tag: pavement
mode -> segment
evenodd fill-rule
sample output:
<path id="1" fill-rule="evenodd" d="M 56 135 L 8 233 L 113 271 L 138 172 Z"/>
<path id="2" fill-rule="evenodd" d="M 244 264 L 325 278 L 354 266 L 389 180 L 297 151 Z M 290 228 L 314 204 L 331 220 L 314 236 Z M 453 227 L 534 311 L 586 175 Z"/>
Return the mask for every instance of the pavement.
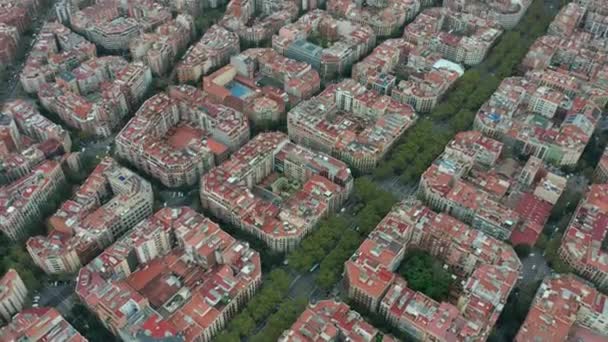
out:
<path id="1" fill-rule="evenodd" d="M 33 18 L 32 30 L 31 34 L 25 34 L 20 43 L 24 48 L 24 55 L 20 58 L 17 59 L 18 65 L 16 66 L 9 67 L 8 72 L 7 79 L 3 88 L 0 92 L 0 102 L 7 101 L 19 97 L 20 93 L 22 90 L 19 79 L 19 76 L 25 64 L 25 61 L 31 49 L 40 30 L 45 22 L 49 21 L 55 14 L 54 5 L 53 6 L 54 1 L 50 1 L 48 7 L 45 12 L 38 16 Z"/>
<path id="2" fill-rule="evenodd" d="M 522 271 L 520 277 L 521 277 L 515 287 L 519 287 L 524 284 L 531 284 L 537 281 L 542 279 L 553 272 L 551 268 L 548 266 L 547 262 L 544 257 L 542 251 L 536 248 L 533 248 L 531 254 L 525 258 L 521 260 L 522 264 Z"/>
<path id="3" fill-rule="evenodd" d="M 394 177 L 389 179 L 375 181 L 382 189 L 392 194 L 398 199 L 403 200 L 411 197 L 416 194 L 418 188 L 418 184 L 411 184 L 405 185 L 401 183 L 398 175 Z"/>
<path id="4" fill-rule="evenodd" d="M 296 276 L 290 285 L 288 296 L 289 298 L 294 299 L 301 297 L 305 297 L 311 299 L 312 297 L 316 297 L 315 294 L 317 292 L 318 288 L 315 283 L 315 279 L 319 272 L 318 266 L 315 271 L 311 272 L 306 272 L 302 274 Z"/>
<path id="5" fill-rule="evenodd" d="M 33 294 L 41 297 L 38 303 L 40 307 L 54 307 L 63 315 L 68 314 L 75 302 L 75 296 L 74 289 L 75 285 L 73 281 L 68 282 L 62 282 L 55 287 L 54 282 L 49 284 L 40 290 L 38 294 Z"/>

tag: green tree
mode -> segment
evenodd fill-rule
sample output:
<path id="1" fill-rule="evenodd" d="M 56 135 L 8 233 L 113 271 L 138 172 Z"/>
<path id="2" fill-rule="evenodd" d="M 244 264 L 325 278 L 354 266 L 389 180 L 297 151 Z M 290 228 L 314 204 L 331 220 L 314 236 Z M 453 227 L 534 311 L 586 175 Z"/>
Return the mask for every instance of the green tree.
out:
<path id="1" fill-rule="evenodd" d="M 526 258 L 531 252 L 531 246 L 526 244 L 519 244 L 514 247 L 515 252 L 516 252 L 520 259 Z"/>
<path id="2" fill-rule="evenodd" d="M 237 332 L 241 336 L 246 336 L 250 335 L 253 331 L 255 327 L 255 322 L 251 316 L 250 316 L 246 310 L 240 314 L 235 317 L 230 323 L 232 331 Z"/>
<path id="3" fill-rule="evenodd" d="M 94 315 L 90 313 L 84 305 L 80 303 L 76 303 L 72 308 L 70 312 L 66 317 L 66 320 L 77 330 L 91 342 L 103 342 L 118 341 L 101 323 Z"/>
<path id="4" fill-rule="evenodd" d="M 399 268 L 399 272 L 408 282 L 408 286 L 414 290 L 419 291 L 438 301 L 444 301 L 448 296 L 450 287 L 453 282 L 451 274 L 442 268 L 442 263 L 436 260 L 429 254 L 425 251 L 417 250 L 409 252 L 404 261 Z"/>

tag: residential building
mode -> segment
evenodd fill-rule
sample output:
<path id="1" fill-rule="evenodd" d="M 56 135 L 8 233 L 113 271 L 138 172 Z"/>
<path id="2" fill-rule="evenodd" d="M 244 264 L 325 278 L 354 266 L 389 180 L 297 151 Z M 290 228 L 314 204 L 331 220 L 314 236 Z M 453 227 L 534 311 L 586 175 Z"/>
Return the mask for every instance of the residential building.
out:
<path id="1" fill-rule="evenodd" d="M 261 263 L 259 254 L 246 243 L 235 239 L 220 228 L 216 223 L 187 207 L 161 209 L 148 219 L 140 223 L 129 233 L 115 243 L 80 271 L 77 281 L 76 292 L 80 299 L 108 330 L 122 340 L 166 339 L 207 342 L 217 335 L 255 293 L 262 281 Z"/>
<path id="2" fill-rule="evenodd" d="M 521 263 L 511 246 L 472 228 L 448 215 L 435 213 L 417 201 L 405 201 L 396 205 L 361 245 L 358 250 L 345 264 L 345 281 L 349 298 L 368 309 L 381 315 L 392 325 L 416 340 L 441 341 L 481 341 L 487 339 L 517 281 Z M 441 258 L 456 282 L 453 302 L 438 302 L 421 293 L 409 288 L 406 281 L 394 273 L 403 259 L 407 249 L 423 249 L 434 257 Z"/>
<path id="3" fill-rule="evenodd" d="M 71 15 L 71 27 L 77 32 L 87 37 L 87 39 L 104 49 L 110 51 L 128 50 L 132 40 L 140 36 L 141 32 L 149 32 L 171 20 L 173 16 L 168 9 L 153 1 L 139 0 L 134 0 L 127 2 L 123 2 L 116 0 L 103 0 L 76 12 Z"/>
<path id="4" fill-rule="evenodd" d="M 63 71 L 69 71 L 76 65 L 96 56 L 96 46 L 61 24 L 54 22 L 48 22 L 43 25 L 28 57 L 20 76 L 20 82 L 26 92 L 31 93 L 36 93 L 42 85 L 52 81 L 56 76 Z"/>
<path id="5" fill-rule="evenodd" d="M 231 57 L 231 63 L 227 65 L 203 79 L 203 88 L 214 102 L 229 106 L 246 114 L 255 123 L 277 121 L 284 118 L 286 110 L 294 106 L 303 100 L 311 97 L 320 90 L 320 79 L 318 73 L 307 64 L 290 59 L 279 54 L 273 50 L 260 48 L 262 49 L 249 49 L 238 55 Z"/>
<path id="6" fill-rule="evenodd" d="M 482 62 L 490 49 L 502 33 L 503 29 L 498 23 L 490 19 L 485 19 L 472 14 L 453 11 L 446 7 L 434 7 L 422 11 L 413 22 L 406 26 L 403 34 L 403 38 L 422 48 L 428 48 L 432 51 L 440 53 L 445 58 L 453 62 L 468 65 L 476 65 Z"/>
<path id="7" fill-rule="evenodd" d="M 212 212 L 215 216 L 252 234 L 267 244 L 273 251 L 292 251 L 306 235 L 311 232 L 322 218 L 339 209 L 351 192 L 353 185 L 353 178 L 347 165 L 336 159 L 321 153 L 317 153 L 290 142 L 286 134 L 276 132 L 259 134 L 231 156 L 231 158 L 204 175 L 201 180 L 200 194 L 202 206 Z"/>
<path id="8" fill-rule="evenodd" d="M 590 18 L 593 13 L 587 11 L 587 8 L 573 2 L 567 5 L 558 13 L 545 36 L 539 37 L 530 48 L 522 64 L 525 70 L 541 70 L 549 68 L 555 68 L 568 69 L 570 77 L 575 77 L 592 84 L 593 87 L 600 88 L 604 90 L 608 89 L 607 77 L 608 63 L 608 56 L 601 35 L 594 34 L 594 28 L 583 25 L 583 18 Z"/>
<path id="9" fill-rule="evenodd" d="M 324 91 L 317 96 L 300 103 L 288 113 L 287 122 L 289 137 L 296 143 L 331 155 L 347 163 L 361 172 L 370 172 L 386 154 L 399 137 L 416 122 L 417 116 L 411 105 L 401 103 L 389 97 L 367 89 L 352 79 L 347 79 L 341 82 L 327 86 Z"/>
<path id="10" fill-rule="evenodd" d="M 40 7 L 40 1 L 36 0 L 3 0 L 0 4 L 0 70 L 14 63 L 17 57 L 17 53 L 22 46 L 19 46 L 24 42 L 21 38 L 25 32 L 31 28 L 32 21 L 32 17 L 37 15 Z"/>
<path id="11" fill-rule="evenodd" d="M 594 181 L 597 183 L 608 183 L 608 146 L 604 151 L 597 166 L 595 170 L 594 177 Z"/>
<path id="12" fill-rule="evenodd" d="M 292 22 L 298 17 L 299 9 L 295 0 L 231 0 L 228 4 L 223 18 L 220 20 L 219 24 L 228 30 L 237 34 L 242 42 L 246 42 L 255 46 L 260 46 L 265 42 L 269 42 L 272 36 L 282 27 Z"/>
<path id="13" fill-rule="evenodd" d="M 236 54 L 240 51 L 238 35 L 229 31 L 218 25 L 214 25 L 206 31 L 200 41 L 195 44 L 190 46 L 176 67 L 177 77 L 180 83 L 194 82 L 198 82 L 203 75 L 207 75 L 212 70 L 225 64 L 229 61 L 231 56 Z"/>
<path id="14" fill-rule="evenodd" d="M 532 4 L 532 0 L 525 0 L 521 1 L 515 0 L 443 0 L 443 6 L 455 11 L 470 13 L 496 21 L 505 29 L 513 29 L 525 14 L 528 8 Z"/>
<path id="15" fill-rule="evenodd" d="M 20 132 L 37 141 L 42 142 L 53 139 L 58 141 L 66 152 L 71 150 L 71 140 L 67 131 L 60 125 L 56 124 L 41 114 L 33 104 L 22 99 L 18 99 L 4 103 L 1 111 L 6 115 L 11 116 L 14 120 Z"/>
<path id="16" fill-rule="evenodd" d="M 14 315 L 23 309 L 23 306 L 28 293 L 26 286 L 15 269 L 10 268 L 0 279 L 0 317 L 6 322 L 10 322 L 13 316 Z"/>
<path id="17" fill-rule="evenodd" d="M 41 210 L 47 206 L 49 199 L 65 185 L 65 178 L 60 163 L 52 160 L 47 160 L 34 168 L 30 173 L 7 185 L 0 187 L 0 230 L 12 240 L 19 240 L 28 237 L 28 230 L 32 224 L 38 224 L 42 214 Z"/>
<path id="18" fill-rule="evenodd" d="M 179 14 L 176 18 L 160 26 L 152 33 L 143 33 L 139 38 L 131 40 L 129 48 L 131 55 L 134 59 L 143 60 L 150 68 L 155 75 L 164 75 L 170 68 L 177 57 L 186 50 L 195 34 L 194 18 L 188 14 Z"/>
<path id="19" fill-rule="evenodd" d="M 113 133 L 121 121 L 129 112 L 131 108 L 136 107 L 143 98 L 152 81 L 152 74 L 150 68 L 142 62 L 125 63 L 123 68 L 115 69 L 111 66 L 123 64 L 114 57 L 93 60 L 70 72 L 63 72 L 57 79 L 56 83 L 43 84 L 39 87 L 38 96 L 42 105 L 48 110 L 56 113 L 65 123 L 74 128 L 93 135 L 107 137 Z M 89 95 L 86 91 L 99 92 L 98 100 L 90 100 L 85 96 Z"/>
<path id="20" fill-rule="evenodd" d="M 591 33 L 595 36 L 599 38 L 604 37 L 605 39 L 608 35 L 608 11 L 604 0 L 577 0 L 577 3 L 585 7 L 587 11 L 585 18 L 584 25 L 585 30 Z"/>
<path id="21" fill-rule="evenodd" d="M 196 184 L 202 174 L 224 160 L 230 152 L 234 152 L 249 139 L 249 123 L 243 114 L 231 108 L 210 103 L 207 94 L 189 85 L 170 86 L 167 93 L 160 93 L 145 101 L 140 109 L 121 131 L 116 138 L 116 150 L 117 154 L 148 174 L 159 180 L 168 187 L 175 187 Z"/>
<path id="22" fill-rule="evenodd" d="M 378 37 L 386 37 L 397 33 L 405 23 L 411 21 L 419 12 L 421 8 L 421 4 L 419 0 L 373 0 L 364 2 L 356 0 L 329 0 L 327 3 L 327 11 L 333 15 L 338 16 L 353 22 L 370 26 Z"/>
<path id="23" fill-rule="evenodd" d="M 563 237 L 559 251 L 560 258 L 574 269 L 576 273 L 595 284 L 598 288 L 603 290 L 608 289 L 608 253 L 604 248 L 608 232 L 608 184 L 592 184 L 578 206 Z"/>
<path id="24" fill-rule="evenodd" d="M 296 22 L 283 26 L 272 39 L 272 46 L 278 52 L 292 59 L 307 63 L 317 70 L 323 80 L 327 81 L 345 73 L 355 63 L 372 50 L 376 42 L 376 35 L 369 26 L 359 24 L 346 20 L 333 18 L 329 13 L 318 9 L 309 12 L 302 16 Z"/>
<path id="25" fill-rule="evenodd" d="M 4 341 L 10 342 L 23 341 L 54 341 L 77 342 L 87 342 L 88 340 L 84 337 L 67 321 L 61 315 L 57 310 L 51 307 L 43 307 L 41 308 L 32 308 L 23 310 L 15 316 L 7 326 L 0 328 L 0 335 Z"/>
<path id="26" fill-rule="evenodd" d="M 6 102 L 0 110 L 0 157 L 0 184 L 7 184 L 27 175 L 39 164 L 45 160 L 60 156 L 71 150 L 71 140 L 67 131 L 40 114 L 32 103 L 21 100 Z"/>
<path id="27" fill-rule="evenodd" d="M 601 114 L 600 106 L 587 96 L 587 92 L 580 88 L 578 83 L 560 72 L 546 70 L 527 73 L 525 77 L 514 77 L 504 79 L 499 87 L 489 100 L 479 109 L 474 122 L 474 128 L 491 137 L 497 138 L 512 146 L 518 153 L 531 155 L 558 166 L 571 166 L 578 162 L 597 124 Z"/>
<path id="28" fill-rule="evenodd" d="M 98 165 L 84 183 L 80 186 L 71 199 L 63 203 L 59 209 L 48 220 L 49 234 L 45 236 L 35 236 L 27 240 L 26 247 L 34 262 L 47 274 L 75 273 L 112 243 L 138 223 L 152 214 L 153 202 L 153 194 L 151 185 L 141 177 L 107 157 Z"/>
<path id="29" fill-rule="evenodd" d="M 515 338 L 515 342 L 550 341 L 600 341 L 608 339 L 608 297 L 601 293 L 590 284 L 575 276 L 570 274 L 561 275 L 555 274 L 546 277 L 538 289 L 527 316 Z"/>
<path id="30" fill-rule="evenodd" d="M 446 147 L 444 151 L 422 175 L 418 192 L 422 199 L 436 210 L 445 212 L 498 239 L 511 241 L 514 245 L 521 244 L 534 245 L 549 217 L 552 208 L 562 194 L 566 186 L 566 179 L 547 170 L 546 166 L 537 158 L 531 156 L 525 165 L 511 158 L 501 158 L 504 145 L 498 141 L 484 136 L 478 131 L 459 132 Z"/>
<path id="31" fill-rule="evenodd" d="M 0 22 L 0 67 L 3 68 L 13 63 L 17 56 L 18 47 L 21 39 L 18 29 L 14 26 L 10 26 Z"/>
<path id="32" fill-rule="evenodd" d="M 289 330 L 284 331 L 277 341 L 282 342 L 289 342 L 304 341 L 309 342 L 325 340 L 330 341 L 336 340 L 369 342 L 373 341 L 384 342 L 394 341 L 393 337 L 389 335 L 384 335 L 377 329 L 365 321 L 360 314 L 355 311 L 351 310 L 349 306 L 343 303 L 332 300 L 322 300 L 318 302 L 309 304 L 305 311 L 303 312 Z"/>
<path id="33" fill-rule="evenodd" d="M 407 103 L 414 107 L 417 112 L 425 113 L 430 112 L 444 95 L 464 72 L 464 68 L 460 65 L 447 60 L 439 53 L 430 51 L 429 48 L 420 48 L 415 44 L 404 39 L 388 39 L 374 49 L 372 53 L 360 62 L 354 65 L 352 72 L 352 77 L 367 88 L 374 90 L 384 95 L 389 95 L 394 99 L 402 103 Z"/>

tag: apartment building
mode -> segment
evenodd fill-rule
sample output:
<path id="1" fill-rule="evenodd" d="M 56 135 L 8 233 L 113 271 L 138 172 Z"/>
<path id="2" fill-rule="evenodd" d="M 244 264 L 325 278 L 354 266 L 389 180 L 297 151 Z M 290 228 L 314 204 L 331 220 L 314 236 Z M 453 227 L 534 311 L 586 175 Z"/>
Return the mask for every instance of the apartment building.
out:
<path id="1" fill-rule="evenodd" d="M 47 160 L 34 168 L 30 173 L 7 185 L 0 187 L 0 230 L 12 240 L 20 240 L 28 237 L 28 233 L 27 228 L 31 225 L 42 219 L 41 209 L 46 205 L 51 197 L 65 185 L 65 178 L 60 163 L 51 160 Z"/>
<path id="2" fill-rule="evenodd" d="M 317 9 L 308 12 L 293 23 L 283 26 L 272 39 L 272 46 L 278 52 L 292 59 L 307 63 L 317 70 L 323 80 L 329 80 L 341 75 L 355 63 L 372 50 L 376 42 L 376 36 L 374 32 L 369 26 L 359 24 L 346 20 L 333 18 L 329 13 Z M 332 42 L 334 44 L 323 44 L 324 40 Z"/>
<path id="3" fill-rule="evenodd" d="M 398 341 L 390 335 L 382 333 L 363 319 L 360 314 L 353 310 L 346 304 L 333 300 L 322 300 L 318 302 L 309 304 L 305 311 L 300 315 L 295 323 L 279 337 L 278 342 L 285 342 L 308 341 L 331 340 L 360 341 L 370 341 L 387 342 Z"/>
<path id="4" fill-rule="evenodd" d="M 207 94 L 191 86 L 171 86 L 167 93 L 160 93 L 147 100 L 116 138 L 116 147 L 118 155 L 126 159 L 140 169 L 159 180 L 166 186 L 173 187 L 196 184 L 202 174 L 227 158 L 228 154 L 235 151 L 249 139 L 249 125 L 246 117 L 240 112 L 228 107 L 211 103 L 208 98 Z"/>
<path id="5" fill-rule="evenodd" d="M 261 283 L 261 264 L 259 254 L 246 243 L 234 239 L 213 222 L 190 208 L 163 208 L 147 220 L 137 225 L 133 230 L 115 243 L 80 271 L 75 292 L 92 313 L 116 336 L 124 340 L 136 340 L 154 337 L 206 342 L 214 337 L 254 294 Z"/>
<path id="6" fill-rule="evenodd" d="M 49 232 L 48 236 L 35 236 L 27 240 L 26 247 L 34 262 L 47 274 L 75 273 L 104 249 L 138 223 L 152 214 L 153 202 L 153 194 L 151 184 L 133 172 L 107 157 L 99 164 L 75 193 L 71 199 L 65 202 L 61 206 L 48 220 Z"/>
<path id="7" fill-rule="evenodd" d="M 321 219 L 339 208 L 347 198 L 353 188 L 353 178 L 347 165 L 334 158 L 321 153 L 314 152 L 290 142 L 285 134 L 277 132 L 261 133 L 232 155 L 230 159 L 210 171 L 202 177 L 200 190 L 201 204 L 216 216 L 256 236 L 274 250 L 281 251 L 293 250 L 306 235 L 312 231 Z"/>
<path id="8" fill-rule="evenodd" d="M 15 314 L 21 311 L 28 293 L 26 286 L 15 269 L 10 268 L 0 279 L 0 317 L 6 322 L 10 322 Z"/>
<path id="9" fill-rule="evenodd" d="M 560 275 L 556 274 L 545 277 L 538 289 L 527 316 L 515 338 L 515 342 L 573 340 L 578 341 L 599 341 L 607 339 L 608 323 L 608 298 L 587 282 L 571 274 Z"/>
<path id="10" fill-rule="evenodd" d="M 14 317 L 7 326 L 0 328 L 0 336 L 6 341 L 55 341 L 78 342 L 87 342 L 88 340 L 84 337 L 66 320 L 61 315 L 57 310 L 51 307 L 43 307 L 41 308 L 32 308 L 23 310 Z"/>
<path id="11" fill-rule="evenodd" d="M 237 54 L 240 50 L 238 35 L 229 31 L 218 25 L 214 25 L 206 31 L 202 38 L 195 44 L 190 46 L 176 67 L 177 77 L 180 83 L 194 82 L 198 82 L 203 75 L 206 75 L 214 69 L 224 65 L 229 61 L 231 56 Z"/>
<path id="12" fill-rule="evenodd" d="M 421 8 L 421 1 L 417 0 L 375 0 L 367 1 L 363 4 L 361 1 L 353 0 L 329 0 L 327 3 L 327 9 L 329 13 L 356 23 L 370 26 L 378 37 L 386 37 L 398 32 L 405 23 L 411 21 L 419 12 Z"/>
<path id="13" fill-rule="evenodd" d="M 316 96 L 299 104 L 288 113 L 287 122 L 289 137 L 296 143 L 331 155 L 347 163 L 354 168 L 362 172 L 370 172 L 386 154 L 401 135 L 415 123 L 417 116 L 411 105 L 401 103 L 389 97 L 367 89 L 352 79 L 347 79 L 341 82 L 327 86 L 323 92 Z"/>
<path id="14" fill-rule="evenodd" d="M 608 253 L 603 249 L 602 245 L 608 233 L 608 184 L 592 184 L 578 206 L 563 237 L 559 251 L 560 258 L 574 269 L 577 274 L 595 284 L 598 289 L 608 289 Z"/>
<path id="15" fill-rule="evenodd" d="M 294 21 L 299 16 L 299 9 L 295 0 L 231 0 L 228 4 L 223 18 L 220 20 L 219 24 L 228 30 L 237 34 L 240 40 L 260 47 L 264 42 L 269 42 L 272 36 L 282 27 Z"/>
<path id="16" fill-rule="evenodd" d="M 345 264 L 345 282 L 349 298 L 373 312 L 380 314 L 392 325 L 414 339 L 434 341 L 479 340 L 487 339 L 502 310 L 511 291 L 514 287 L 521 269 L 521 263 L 511 246 L 474 229 L 448 215 L 435 213 L 417 201 L 405 201 L 396 205 L 361 245 L 357 251 Z M 409 248 L 421 249 L 444 261 L 448 270 L 456 280 L 456 292 L 454 302 L 438 302 L 421 293 L 408 288 L 407 282 L 394 273 Z"/>

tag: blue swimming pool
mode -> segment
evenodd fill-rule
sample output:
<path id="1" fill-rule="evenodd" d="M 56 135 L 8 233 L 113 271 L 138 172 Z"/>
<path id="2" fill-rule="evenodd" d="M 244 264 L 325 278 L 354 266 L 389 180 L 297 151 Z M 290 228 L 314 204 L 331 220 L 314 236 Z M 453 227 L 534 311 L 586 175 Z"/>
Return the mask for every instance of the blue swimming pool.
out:
<path id="1" fill-rule="evenodd" d="M 245 98 L 250 95 L 253 91 L 249 88 L 240 83 L 236 82 L 232 81 L 234 82 L 231 82 L 226 86 L 230 91 L 233 96 L 240 98 Z"/>

